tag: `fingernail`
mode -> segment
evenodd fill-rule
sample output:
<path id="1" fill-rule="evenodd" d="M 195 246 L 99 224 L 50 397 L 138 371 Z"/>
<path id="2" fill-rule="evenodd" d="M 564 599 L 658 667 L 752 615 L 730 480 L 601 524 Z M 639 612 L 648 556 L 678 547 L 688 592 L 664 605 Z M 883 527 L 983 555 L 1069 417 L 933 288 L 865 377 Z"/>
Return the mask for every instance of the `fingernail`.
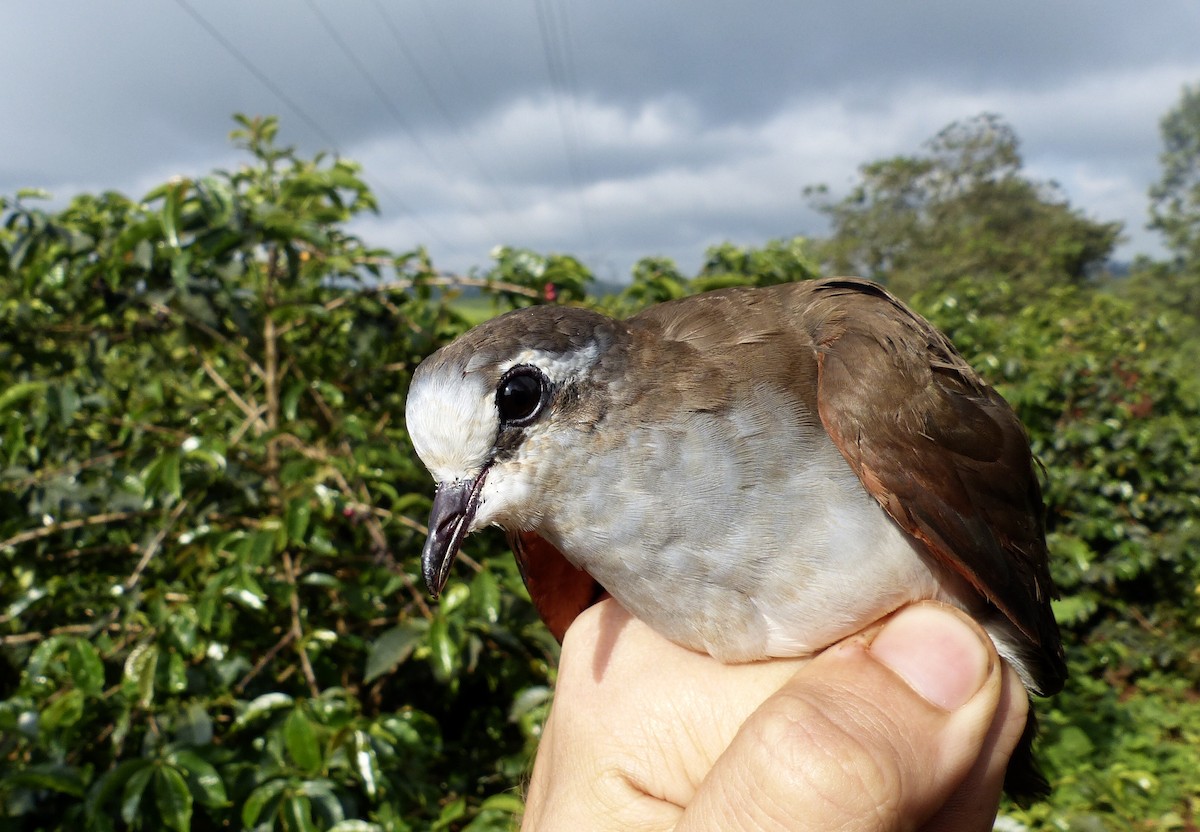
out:
<path id="1" fill-rule="evenodd" d="M 990 653 L 981 640 L 979 633 L 947 608 L 926 605 L 907 608 L 888 621 L 872 642 L 869 649 L 870 654 L 906 681 L 911 688 L 932 704 L 949 711 L 955 710 L 970 700 L 986 681 L 989 671 Z"/>

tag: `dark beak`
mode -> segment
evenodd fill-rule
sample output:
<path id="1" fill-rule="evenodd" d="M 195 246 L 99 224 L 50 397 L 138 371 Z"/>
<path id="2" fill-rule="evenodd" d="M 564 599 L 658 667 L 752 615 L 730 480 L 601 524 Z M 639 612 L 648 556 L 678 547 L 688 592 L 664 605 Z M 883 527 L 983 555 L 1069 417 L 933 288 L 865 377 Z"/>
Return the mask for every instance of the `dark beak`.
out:
<path id="1" fill-rule="evenodd" d="M 428 525 L 429 533 L 422 554 L 422 573 L 429 592 L 437 599 L 444 587 L 454 560 L 457 555 L 477 510 L 480 491 L 487 472 L 486 467 L 476 478 L 464 482 L 440 484 L 435 493 Z"/>

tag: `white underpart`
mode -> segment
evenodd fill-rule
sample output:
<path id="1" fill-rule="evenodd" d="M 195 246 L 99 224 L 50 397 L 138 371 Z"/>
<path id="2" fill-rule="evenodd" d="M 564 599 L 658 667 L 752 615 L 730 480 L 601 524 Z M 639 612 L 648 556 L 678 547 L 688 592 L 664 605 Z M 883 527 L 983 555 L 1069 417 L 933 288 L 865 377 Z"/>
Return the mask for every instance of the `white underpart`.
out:
<path id="1" fill-rule="evenodd" d="M 728 662 L 816 652 L 908 602 L 923 598 L 951 599 L 923 559 L 857 479 L 820 425 L 801 422 L 780 395 L 763 387 L 752 396 L 753 405 L 724 416 L 700 413 L 682 414 L 669 426 L 633 426 L 624 445 L 604 454 L 593 453 L 594 444 L 570 431 L 546 430 L 529 434 L 516 460 L 492 468 L 483 492 L 492 509 L 485 520 L 534 528 L 603 584 L 626 608 L 667 637 Z M 579 472 L 551 494 L 541 487 L 550 470 Z"/>

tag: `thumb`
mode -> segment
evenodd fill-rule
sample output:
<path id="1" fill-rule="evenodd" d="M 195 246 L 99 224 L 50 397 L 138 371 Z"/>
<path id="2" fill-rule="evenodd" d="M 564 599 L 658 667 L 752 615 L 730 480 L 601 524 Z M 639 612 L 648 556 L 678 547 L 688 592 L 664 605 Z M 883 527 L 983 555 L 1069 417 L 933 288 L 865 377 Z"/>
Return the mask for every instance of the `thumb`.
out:
<path id="1" fill-rule="evenodd" d="M 981 756 L 1001 699 L 1005 671 L 988 636 L 964 613 L 940 604 L 928 603 L 902 609 L 876 630 L 846 640 L 819 655 L 752 714 L 704 780 L 676 829 L 679 831 L 835 829 L 884 831 L 918 829 L 949 801 Z M 986 790 L 973 796 L 974 811 L 957 811 L 958 829 L 990 829 L 999 800 L 1000 780 L 991 776 Z M 1002 755 L 1013 749 L 995 748 Z"/>

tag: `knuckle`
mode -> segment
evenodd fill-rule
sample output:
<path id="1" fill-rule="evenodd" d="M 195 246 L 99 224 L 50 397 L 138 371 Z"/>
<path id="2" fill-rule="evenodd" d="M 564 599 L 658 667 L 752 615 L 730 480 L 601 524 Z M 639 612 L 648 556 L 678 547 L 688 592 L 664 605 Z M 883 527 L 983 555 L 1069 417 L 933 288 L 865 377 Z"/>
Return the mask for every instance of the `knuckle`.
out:
<path id="1" fill-rule="evenodd" d="M 789 795 L 804 795 L 805 806 L 819 806 L 831 817 L 856 819 L 848 828 L 887 828 L 901 813 L 900 799 L 905 779 L 901 761 L 908 755 L 897 754 L 897 738 L 877 709 L 874 715 L 868 709 L 846 708 L 846 703 L 828 705 L 795 695 L 781 695 L 755 714 L 745 727 L 752 746 L 750 780 L 764 793 L 776 795 L 775 805 L 782 814 Z"/>

